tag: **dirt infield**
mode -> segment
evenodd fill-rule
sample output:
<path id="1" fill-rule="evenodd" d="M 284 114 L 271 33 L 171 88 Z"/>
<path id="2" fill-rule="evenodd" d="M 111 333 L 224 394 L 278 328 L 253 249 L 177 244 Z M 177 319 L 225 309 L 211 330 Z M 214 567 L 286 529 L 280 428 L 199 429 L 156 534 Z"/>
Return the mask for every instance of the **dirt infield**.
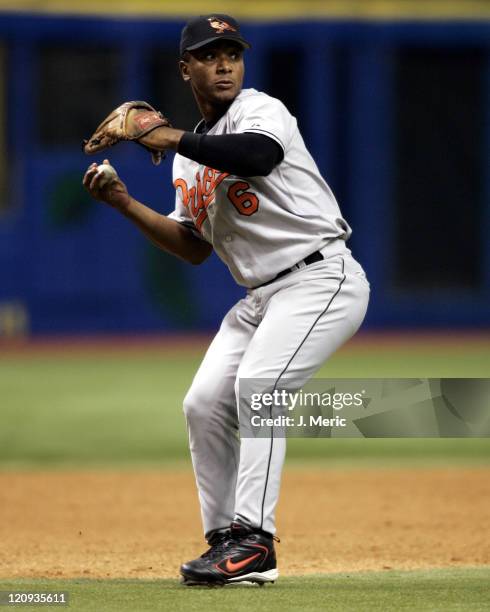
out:
<path id="1" fill-rule="evenodd" d="M 0 337 L 0 360 L 14 357 L 31 358 L 50 356 L 76 357 L 96 351 L 101 355 L 115 354 L 121 357 L 142 353 L 157 352 L 165 354 L 178 351 L 202 354 L 212 340 L 213 334 L 153 334 L 115 335 L 54 336 L 5 339 Z M 393 348 L 405 351 L 420 351 L 420 346 L 441 348 L 456 347 L 463 345 L 486 349 L 490 346 L 490 332 L 486 330 L 447 331 L 443 330 L 378 331 L 361 331 L 340 349 L 342 353 L 361 352 Z"/>
<path id="2" fill-rule="evenodd" d="M 278 515 L 279 535 L 283 541 L 277 546 L 281 574 L 297 575 L 306 573 L 483 565 L 490 564 L 490 535 L 488 517 L 490 494 L 490 468 L 328 470 L 288 468 L 285 473 Z M 192 474 L 186 471 L 162 471 L 100 472 L 0 473 L 0 577 L 110 577 L 151 578 L 176 576 L 179 564 L 203 551 L 197 501 Z"/>

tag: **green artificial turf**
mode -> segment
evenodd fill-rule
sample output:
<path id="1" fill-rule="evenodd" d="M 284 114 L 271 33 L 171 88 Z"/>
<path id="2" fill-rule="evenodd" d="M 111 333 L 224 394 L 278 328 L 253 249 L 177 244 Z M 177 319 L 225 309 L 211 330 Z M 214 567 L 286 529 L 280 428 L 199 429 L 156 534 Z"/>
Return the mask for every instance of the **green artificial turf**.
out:
<path id="1" fill-rule="evenodd" d="M 48 467 L 150 464 L 162 465 L 188 461 L 187 435 L 182 409 L 182 400 L 198 366 L 204 349 L 198 346 L 195 350 L 168 352 L 153 350 L 139 353 L 93 351 L 57 356 L 49 353 L 0 359 L 0 467 Z M 462 343 L 460 348 L 434 345 L 386 346 L 377 347 L 374 342 L 357 350 L 340 351 L 318 372 L 318 377 L 451 377 L 486 376 L 490 357 L 490 349 L 483 344 Z M 288 446 L 288 460 L 319 462 L 373 460 L 394 462 L 407 459 L 417 461 L 490 461 L 490 438 L 484 439 L 348 439 L 340 440 L 318 439 L 291 439 Z"/>
<path id="2" fill-rule="evenodd" d="M 403 610 L 441 612 L 461 611 L 480 612 L 490 610 L 490 568 L 460 568 L 417 571 L 393 571 L 322 575 L 280 578 L 276 584 L 261 587 L 241 585 L 218 588 L 184 587 L 175 580 L 112 580 L 108 581 L 100 580 L 0 580 L 0 590 L 34 591 L 39 592 L 68 591 L 70 600 L 69 607 L 45 606 L 41 607 L 21 606 L 23 610 L 74 610 L 113 612 L 126 612 L 166 610 L 192 612 L 212 612 L 221 611 L 248 612 L 331 611 L 375 612 Z"/>

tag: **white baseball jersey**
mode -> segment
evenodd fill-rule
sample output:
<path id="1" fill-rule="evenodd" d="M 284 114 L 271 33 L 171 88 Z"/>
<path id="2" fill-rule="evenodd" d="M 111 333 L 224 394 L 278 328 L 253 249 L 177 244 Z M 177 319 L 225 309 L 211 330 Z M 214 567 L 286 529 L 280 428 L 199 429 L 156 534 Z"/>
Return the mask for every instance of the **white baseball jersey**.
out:
<path id="1" fill-rule="evenodd" d="M 267 177 L 239 177 L 215 170 L 176 154 L 173 167 L 173 179 L 176 190 L 176 206 L 170 217 L 195 229 L 203 239 L 212 244 L 217 254 L 228 267 L 236 282 L 248 288 L 256 287 L 272 279 L 281 271 L 296 264 L 312 253 L 323 248 L 328 242 L 336 239 L 347 240 L 351 233 L 350 227 L 342 217 L 334 195 L 320 173 L 316 164 L 306 148 L 295 119 L 280 101 L 254 89 L 244 89 L 237 97 L 228 110 L 206 134 L 213 135 L 252 132 L 268 136 L 280 145 L 284 153 L 284 158 Z"/>

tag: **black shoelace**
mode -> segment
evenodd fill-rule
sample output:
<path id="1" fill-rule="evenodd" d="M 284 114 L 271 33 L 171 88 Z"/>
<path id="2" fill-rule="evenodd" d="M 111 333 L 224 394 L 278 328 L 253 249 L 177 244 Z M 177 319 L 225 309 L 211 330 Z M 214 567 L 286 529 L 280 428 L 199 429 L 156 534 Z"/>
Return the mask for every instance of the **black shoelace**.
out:
<path id="1" fill-rule="evenodd" d="M 229 543 L 230 537 L 229 531 L 224 533 L 216 534 L 213 539 L 214 541 L 209 549 L 204 553 L 203 552 L 202 558 L 210 558 L 218 556 L 222 553 Z"/>

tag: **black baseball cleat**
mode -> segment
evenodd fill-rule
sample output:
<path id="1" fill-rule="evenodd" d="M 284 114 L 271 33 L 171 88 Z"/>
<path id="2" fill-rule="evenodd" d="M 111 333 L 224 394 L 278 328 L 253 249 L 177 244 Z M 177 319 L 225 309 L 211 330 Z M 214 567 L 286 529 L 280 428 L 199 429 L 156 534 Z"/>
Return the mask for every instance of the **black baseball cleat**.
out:
<path id="1" fill-rule="evenodd" d="M 195 560 L 181 565 L 181 573 L 183 577 L 183 584 L 190 586 L 201 585 L 217 586 L 242 582 L 253 582 L 262 585 L 268 582 L 274 582 L 278 577 L 273 535 L 260 530 L 256 530 L 243 526 L 238 523 L 232 523 L 228 537 L 219 544 L 213 547 L 202 556 Z"/>
<path id="2" fill-rule="evenodd" d="M 228 541 L 231 537 L 230 530 L 226 529 L 227 530 L 214 532 L 207 540 L 210 548 L 199 557 L 196 559 L 183 564 L 180 570 L 182 577 L 182 584 L 189 586 L 196 584 L 204 584 L 201 582 L 195 582 L 187 578 L 183 568 L 192 568 L 196 567 L 198 568 L 210 560 L 216 558 L 220 557 Z"/>

